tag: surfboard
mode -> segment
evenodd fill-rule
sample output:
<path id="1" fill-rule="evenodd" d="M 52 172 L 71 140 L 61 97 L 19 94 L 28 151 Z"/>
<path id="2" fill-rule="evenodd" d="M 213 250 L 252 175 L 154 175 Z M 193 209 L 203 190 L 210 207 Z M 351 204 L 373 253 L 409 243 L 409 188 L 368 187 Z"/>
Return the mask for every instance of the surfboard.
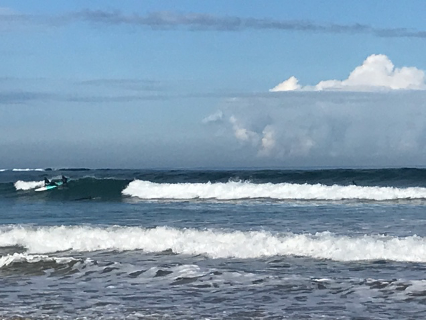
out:
<path id="1" fill-rule="evenodd" d="M 63 184 L 62 181 L 54 182 L 57 184 L 55 185 L 51 185 L 45 186 L 35 189 L 35 191 L 45 191 L 57 188 L 57 187 L 62 185 Z"/>

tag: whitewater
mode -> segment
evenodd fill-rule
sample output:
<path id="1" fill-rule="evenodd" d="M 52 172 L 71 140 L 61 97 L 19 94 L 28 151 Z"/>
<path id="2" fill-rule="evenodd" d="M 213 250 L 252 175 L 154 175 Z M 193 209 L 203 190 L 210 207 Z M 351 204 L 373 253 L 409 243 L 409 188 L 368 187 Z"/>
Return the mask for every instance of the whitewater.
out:
<path id="1" fill-rule="evenodd" d="M 320 184 L 297 184 L 283 183 L 275 184 L 271 183 L 259 184 L 254 184 L 250 182 L 204 183 L 191 183 L 163 184 L 137 180 L 132 182 L 123 190 L 122 194 L 143 199 L 212 199 L 224 200 L 245 199 L 260 199 L 258 198 L 283 200 L 287 199 L 312 200 L 342 200 L 349 199 L 372 200 L 421 199 L 425 199 L 426 195 L 426 189 L 419 187 L 405 188 L 379 187 L 342 186 L 338 185 L 328 186 Z"/>
<path id="2" fill-rule="evenodd" d="M 425 319 L 426 285 L 426 225 L 425 221 L 426 183 L 426 169 L 249 170 L 131 170 L 68 168 L 4 169 L 0 171 L 0 318 L 111 319 L 289 319 Z M 65 185 L 46 192 L 36 192 L 46 177 L 50 180 L 60 179 L 63 174 L 71 180 Z"/>
<path id="3" fill-rule="evenodd" d="M 108 250 L 112 251 L 141 250 L 148 252 L 162 252 L 168 250 L 176 254 L 197 255 L 205 255 L 210 258 L 239 258 L 244 259 L 288 255 L 305 256 L 320 259 L 331 259 L 339 261 L 383 260 L 425 262 L 425 255 L 426 251 L 425 238 L 414 235 L 409 237 L 388 237 L 383 235 L 352 237 L 335 235 L 328 232 L 313 234 L 292 234 L 277 235 L 266 232 L 255 231 L 243 232 L 239 231 L 227 232 L 212 230 L 181 229 L 162 227 L 147 229 L 136 227 L 110 227 L 106 228 L 56 226 L 54 227 L 8 227 L 0 233 L 0 247 L 11 246 L 22 246 L 30 253 L 46 253 L 64 251 L 87 251 Z"/>
<path id="4" fill-rule="evenodd" d="M 281 183 L 275 184 L 271 183 L 257 184 L 246 181 L 218 183 L 155 183 L 148 181 L 136 180 L 129 183 L 126 188 L 122 191 L 122 195 L 144 199 L 175 199 L 179 200 L 194 199 L 208 199 L 227 200 L 250 199 L 295 200 L 348 200 L 352 199 L 365 200 L 375 200 L 379 201 L 386 200 L 411 199 L 426 199 L 426 188 L 420 187 L 401 188 L 391 187 L 346 186 L 334 185 L 330 186 L 319 184 L 301 184 Z M 20 180 L 14 183 L 16 190 L 30 190 L 44 185 L 44 181 L 22 181 Z"/>

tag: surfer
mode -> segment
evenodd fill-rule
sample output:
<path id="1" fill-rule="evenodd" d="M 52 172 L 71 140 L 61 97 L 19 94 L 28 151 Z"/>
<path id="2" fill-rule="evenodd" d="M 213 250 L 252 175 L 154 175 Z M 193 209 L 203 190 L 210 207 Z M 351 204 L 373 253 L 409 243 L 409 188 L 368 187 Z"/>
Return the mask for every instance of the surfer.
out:
<path id="1" fill-rule="evenodd" d="M 63 174 L 61 177 L 62 182 L 64 185 L 68 182 L 68 178 L 66 178 Z"/>
<path id="2" fill-rule="evenodd" d="M 49 181 L 45 176 L 44 181 L 45 186 L 54 186 L 58 185 L 53 181 Z"/>

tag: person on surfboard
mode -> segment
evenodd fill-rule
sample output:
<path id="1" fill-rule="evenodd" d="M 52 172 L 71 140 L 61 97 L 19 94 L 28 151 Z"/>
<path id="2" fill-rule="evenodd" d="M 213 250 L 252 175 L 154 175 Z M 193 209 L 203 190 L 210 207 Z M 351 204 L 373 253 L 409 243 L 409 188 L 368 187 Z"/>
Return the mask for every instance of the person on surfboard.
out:
<path id="1" fill-rule="evenodd" d="M 45 176 L 44 180 L 45 186 L 54 186 L 58 185 L 53 181 L 49 181 Z"/>
<path id="2" fill-rule="evenodd" d="M 49 181 L 45 176 L 44 181 L 45 186 L 58 186 L 61 184 L 59 184 L 54 181 Z M 61 177 L 61 181 L 63 185 L 67 184 L 68 180 L 68 178 L 66 178 L 63 174 Z"/>

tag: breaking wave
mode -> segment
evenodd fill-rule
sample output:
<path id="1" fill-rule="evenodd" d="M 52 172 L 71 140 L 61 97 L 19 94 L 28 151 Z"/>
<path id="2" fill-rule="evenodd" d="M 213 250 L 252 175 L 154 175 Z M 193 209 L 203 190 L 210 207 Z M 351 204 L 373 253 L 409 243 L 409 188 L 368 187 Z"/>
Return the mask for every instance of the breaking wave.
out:
<path id="1" fill-rule="evenodd" d="M 0 257 L 0 268 L 16 263 L 25 262 L 29 263 L 48 262 L 52 262 L 60 264 L 70 263 L 68 262 L 72 261 L 77 260 L 71 257 L 51 257 L 47 255 L 32 255 L 24 253 L 16 253 L 12 254 L 5 255 Z"/>
<path id="2" fill-rule="evenodd" d="M 220 182 L 216 183 L 156 183 L 148 181 L 134 180 L 121 192 L 125 195 L 142 199 L 176 199 L 180 200 L 193 199 L 208 199 L 227 200 L 250 199 L 293 200 L 375 200 L 379 201 L 405 199 L 426 199 L 426 189 L 422 187 L 414 187 L 404 188 L 388 187 L 346 186 L 334 185 L 330 186 L 319 184 L 268 183 L 256 184 L 249 182 L 237 182 L 231 181 L 224 183 Z"/>
<path id="3" fill-rule="evenodd" d="M 44 185 L 44 182 L 42 181 L 24 181 L 18 180 L 18 181 L 14 183 L 16 190 L 29 190 L 34 189 L 40 187 Z"/>
<path id="4" fill-rule="evenodd" d="M 216 200 L 220 201 L 252 199 L 274 201 L 302 200 L 307 201 L 337 201 L 341 200 L 360 201 L 388 201 L 401 200 L 410 201 L 415 200 L 426 201 L 425 170 L 417 169 L 359 170 L 282 171 L 278 170 L 262 171 L 197 171 L 175 170 L 164 171 L 148 170 L 99 170 L 79 169 L 75 171 L 47 171 L 43 172 L 16 172 L 2 173 L 2 182 L 0 182 L 0 196 L 24 198 L 28 197 L 32 199 L 40 197 L 46 200 L 59 200 L 63 201 L 83 199 L 91 199 L 119 201 L 124 199 L 143 200 Z M 38 187 L 42 186 L 44 178 L 60 180 L 62 174 L 71 179 L 66 186 L 42 193 L 32 192 Z"/>
<path id="5" fill-rule="evenodd" d="M 40 227 L 28 226 L 5 226 L 0 231 L 0 247 L 18 246 L 25 248 L 26 253 L 42 255 L 48 253 L 71 250 L 81 252 L 104 250 L 118 251 L 133 250 L 142 250 L 148 252 L 162 252 L 169 249 L 175 254 L 198 255 L 204 255 L 210 258 L 239 258 L 243 259 L 276 256 L 303 256 L 318 259 L 329 259 L 339 261 L 384 260 L 416 262 L 426 262 L 426 239 L 420 236 L 396 237 L 382 235 L 344 236 L 326 232 L 311 234 L 281 233 L 272 233 L 264 231 L 238 231 L 183 229 L 164 227 L 149 228 L 135 227 L 47 226 Z M 29 259 L 25 255 L 22 259 Z M 7 264 L 7 260 L 0 263 Z"/>

